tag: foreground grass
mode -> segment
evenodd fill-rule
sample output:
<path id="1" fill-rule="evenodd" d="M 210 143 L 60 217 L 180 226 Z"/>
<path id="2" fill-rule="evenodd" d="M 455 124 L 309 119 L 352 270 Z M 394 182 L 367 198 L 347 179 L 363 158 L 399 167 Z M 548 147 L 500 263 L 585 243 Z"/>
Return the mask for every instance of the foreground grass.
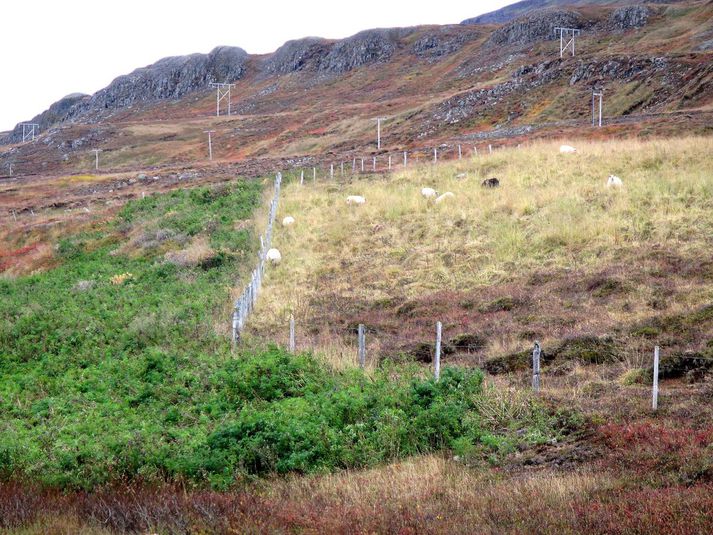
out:
<path id="1" fill-rule="evenodd" d="M 709 485 L 648 488 L 620 481 L 613 473 L 588 470 L 564 473 L 547 470 L 513 477 L 486 472 L 465 470 L 457 463 L 433 456 L 424 457 L 362 472 L 347 472 L 334 475 L 289 479 L 231 493 L 203 491 L 186 492 L 179 489 L 126 489 L 89 495 L 72 493 L 63 496 L 47 493 L 33 500 L 20 488 L 0 485 L 1 494 L 35 502 L 36 506 L 25 528 L 8 530 L 12 534 L 49 533 L 211 533 L 463 533 L 525 533 L 700 534 L 709 532 L 712 525 L 713 488 Z"/>
<path id="2" fill-rule="evenodd" d="M 490 354 L 518 348 L 518 336 L 526 340 L 538 336 L 548 339 L 571 334 L 573 322 L 582 330 L 602 331 L 622 322 L 635 322 L 666 306 L 671 313 L 709 302 L 713 297 L 708 266 L 701 264 L 713 234 L 713 177 L 711 173 L 713 140 L 705 137 L 659 141 L 580 142 L 577 154 L 561 155 L 555 143 L 541 143 L 441 165 L 422 165 L 392 175 L 339 183 L 291 184 L 285 188 L 280 212 L 295 216 L 297 224 L 276 233 L 276 246 L 283 252 L 283 263 L 269 275 L 254 324 L 257 333 L 281 333 L 291 312 L 319 343 L 320 332 L 343 329 L 356 319 L 384 330 L 407 330 L 404 323 L 421 309 L 431 309 L 423 318 L 430 334 L 436 319 L 455 327 L 480 314 L 513 309 L 521 314 L 504 317 L 507 329 L 487 341 Z M 455 193 L 455 197 L 435 206 L 420 196 L 422 186 Z M 621 176 L 625 187 L 613 190 L 605 186 L 608 174 Z M 346 195 L 364 195 L 367 203 L 362 207 L 346 206 Z M 480 187 L 482 179 L 498 176 L 502 186 L 494 189 Z M 547 317 L 547 333 L 537 332 L 539 318 L 563 311 L 562 317 Z M 458 307 L 463 317 L 445 316 Z M 538 306 L 547 298 L 553 306 Z M 421 331 L 407 335 L 422 337 Z"/>

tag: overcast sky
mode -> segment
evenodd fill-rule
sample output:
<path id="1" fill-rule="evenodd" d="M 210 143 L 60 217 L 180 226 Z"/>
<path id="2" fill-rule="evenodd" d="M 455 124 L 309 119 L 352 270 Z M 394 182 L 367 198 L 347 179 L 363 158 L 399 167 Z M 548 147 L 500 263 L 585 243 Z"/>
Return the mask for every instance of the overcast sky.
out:
<path id="1" fill-rule="evenodd" d="M 67 94 L 75 92 L 92 93 L 109 84 L 114 78 L 167 56 L 209 51 L 219 45 L 239 46 L 254 54 L 272 52 L 287 40 L 308 36 L 342 38 L 368 28 L 454 23 L 505 6 L 514 0 L 442 0 L 435 2 L 387 0 L 325 1 L 309 0 L 278 2 L 268 1 L 210 0 L 187 2 L 179 0 L 126 0 L 107 2 L 84 0 L 5 1 L 0 9 L 2 24 L 0 31 L 1 76 L 0 93 L 0 131 L 11 129 L 18 122 L 30 119 Z"/>

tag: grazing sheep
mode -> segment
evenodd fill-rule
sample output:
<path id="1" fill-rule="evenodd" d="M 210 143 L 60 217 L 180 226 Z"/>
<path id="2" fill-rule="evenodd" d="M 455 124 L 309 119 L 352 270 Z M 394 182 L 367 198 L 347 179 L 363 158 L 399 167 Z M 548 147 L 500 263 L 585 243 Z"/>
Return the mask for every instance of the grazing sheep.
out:
<path id="1" fill-rule="evenodd" d="M 492 188 L 499 187 L 500 183 L 499 179 L 497 178 L 491 178 L 484 180 L 481 184 L 481 186 L 484 187 Z"/>
<path id="2" fill-rule="evenodd" d="M 576 148 L 569 145 L 561 145 L 559 151 L 560 149 L 560 153 L 576 153 L 577 149 Z"/>
<path id="3" fill-rule="evenodd" d="M 290 216 L 285 216 L 282 221 L 282 225 L 283 227 L 287 227 L 292 225 L 296 222 L 295 221 L 294 217 Z"/>
<path id="4" fill-rule="evenodd" d="M 438 196 L 438 192 L 434 189 L 429 187 L 425 187 L 421 189 L 421 195 L 425 198 L 429 200 L 434 199 Z"/>
<path id="5" fill-rule="evenodd" d="M 452 198 L 456 197 L 455 196 L 452 192 L 446 192 L 441 195 L 435 199 L 435 204 L 439 204 L 447 199 Z"/>
<path id="6" fill-rule="evenodd" d="M 272 248 L 268 250 L 266 254 L 266 258 L 270 263 L 274 265 L 278 265 L 281 261 L 282 257 L 281 258 L 281 254 L 278 249 L 274 248 Z"/>
<path id="7" fill-rule="evenodd" d="M 458 179 L 465 179 L 468 177 L 467 173 L 463 172 L 464 173 L 460 173 L 456 174 L 455 178 Z"/>
<path id="8" fill-rule="evenodd" d="M 355 204 L 356 205 L 363 205 L 366 201 L 364 197 L 362 196 L 356 195 L 352 195 L 347 197 L 346 202 L 349 205 Z"/>
<path id="9" fill-rule="evenodd" d="M 623 181 L 618 177 L 614 175 L 610 175 L 608 178 L 607 183 L 607 187 L 616 187 L 618 188 L 623 186 Z"/>

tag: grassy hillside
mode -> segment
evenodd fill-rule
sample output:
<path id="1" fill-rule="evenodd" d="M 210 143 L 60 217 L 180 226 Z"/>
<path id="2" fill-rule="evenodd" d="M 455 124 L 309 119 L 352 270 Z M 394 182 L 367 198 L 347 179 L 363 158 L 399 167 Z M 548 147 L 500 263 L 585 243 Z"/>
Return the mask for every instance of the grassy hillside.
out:
<path id="1" fill-rule="evenodd" d="M 256 333 L 284 336 L 286 318 L 294 312 L 305 345 L 318 346 L 333 335 L 351 340 L 351 327 L 360 321 L 369 325 L 374 351 L 388 357 L 412 349 L 412 341 L 432 341 L 435 321 L 441 320 L 449 339 L 465 333 L 483 338 L 479 354 L 491 356 L 526 348 L 536 337 L 548 343 L 571 336 L 610 334 L 659 314 L 680 314 L 712 301 L 713 268 L 708 257 L 713 229 L 711 158 L 713 143 L 704 137 L 664 141 L 579 142 L 577 154 L 560 154 L 557 143 L 543 142 L 436 166 L 425 164 L 385 177 L 287 186 L 280 211 L 295 217 L 297 224 L 276 233 L 275 243 L 283 255 L 283 263 L 269 275 L 253 326 Z M 456 195 L 440 204 L 426 201 L 419 192 L 425 186 Z M 618 175 L 624 182 L 623 189 L 606 188 L 608 174 Z M 346 195 L 365 195 L 365 206 L 347 206 Z M 482 179 L 498 176 L 500 188 L 481 188 Z"/>
<path id="2" fill-rule="evenodd" d="M 42 273 L 0 281 L 0 477 L 64 488 L 85 488 L 128 481 L 148 483 L 179 482 L 224 488 L 250 474 L 327 471 L 339 468 L 369 466 L 393 459 L 448 447 L 467 454 L 498 455 L 529 444 L 538 444 L 559 436 L 564 424 L 541 404 L 526 402 L 505 427 L 484 421 L 480 414 L 494 403 L 490 390 L 482 387 L 482 372 L 473 369 L 447 370 L 438 384 L 419 368 L 386 368 L 367 375 L 361 372 L 335 372 L 309 355 L 292 356 L 276 348 L 243 352 L 235 359 L 228 351 L 227 329 L 231 289 L 254 264 L 256 244 L 251 217 L 260 199 L 261 183 L 242 181 L 211 188 L 198 188 L 151 196 L 126 204 L 112 223 L 66 238 L 57 245 L 55 268 Z"/>

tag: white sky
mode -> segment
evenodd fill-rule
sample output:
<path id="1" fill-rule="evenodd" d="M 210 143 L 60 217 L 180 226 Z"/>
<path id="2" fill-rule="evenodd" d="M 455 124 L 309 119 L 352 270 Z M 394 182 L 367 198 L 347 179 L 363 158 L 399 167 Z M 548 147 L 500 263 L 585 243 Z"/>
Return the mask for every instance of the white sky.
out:
<path id="1" fill-rule="evenodd" d="M 253 54 L 272 52 L 287 40 L 310 36 L 333 38 L 346 37 L 364 29 L 425 24 L 451 24 L 505 6 L 514 0 L 441 0 L 434 2 L 391 0 L 365 0 L 347 1 L 301 0 L 281 2 L 253 0 L 249 2 L 216 0 L 193 1 L 171 0 L 123 0 L 107 2 L 93 0 L 5 0 L 0 7 L 0 131 L 12 129 L 17 122 L 30 119 L 67 94 L 75 92 L 92 93 L 109 84 L 114 78 L 167 56 L 209 51 L 219 45 L 239 46 Z"/>

